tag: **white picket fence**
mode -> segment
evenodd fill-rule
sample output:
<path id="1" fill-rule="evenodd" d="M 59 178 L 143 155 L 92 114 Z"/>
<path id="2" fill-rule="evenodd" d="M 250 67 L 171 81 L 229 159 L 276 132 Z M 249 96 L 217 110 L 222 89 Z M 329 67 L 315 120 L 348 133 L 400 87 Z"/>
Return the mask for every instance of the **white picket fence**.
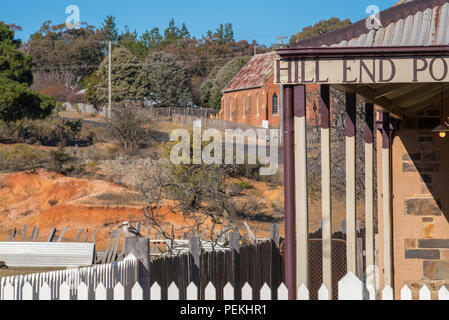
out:
<path id="1" fill-rule="evenodd" d="M 372 287 L 366 288 L 361 280 L 350 271 L 338 284 L 338 300 L 377 300 L 376 290 Z M 241 300 L 253 300 L 253 290 L 247 282 L 242 288 L 241 293 Z M 174 282 L 168 287 L 168 300 L 179 300 L 180 295 L 179 290 Z M 192 283 L 187 287 L 186 295 L 188 300 L 198 300 L 198 293 L 196 285 Z M 212 283 L 209 283 L 205 289 L 205 300 L 216 300 L 216 290 Z M 272 300 L 272 291 L 266 283 L 260 290 L 260 300 Z M 288 288 L 282 283 L 277 290 L 277 300 L 288 300 Z M 234 289 L 232 285 L 228 283 L 224 288 L 223 293 L 224 300 L 234 300 Z M 310 300 L 309 290 L 303 285 L 298 289 L 297 296 L 297 300 Z M 318 300 L 330 300 L 330 296 L 329 291 L 323 283 L 318 292 Z M 427 286 L 423 286 L 419 292 L 419 300 L 431 300 L 431 291 Z M 160 300 L 161 294 L 160 287 L 156 282 L 151 289 L 151 300 Z M 382 300 L 393 300 L 394 292 L 392 288 L 388 286 L 382 291 Z M 401 291 L 401 300 L 412 300 L 412 291 L 408 286 L 404 286 Z M 449 300 L 449 290 L 443 285 L 438 292 L 438 300 Z"/>
<path id="2" fill-rule="evenodd" d="M 13 277 L 1 282 L 1 300 L 143 300 L 143 291 L 137 280 L 137 260 L 132 257 L 120 263 L 92 267 L 85 271 L 68 270 L 64 272 L 53 272 L 37 275 Z M 352 273 L 348 273 L 338 284 L 338 300 L 376 300 L 377 295 L 374 288 L 365 288 L 363 282 Z M 167 289 L 167 300 L 180 300 L 180 291 L 174 282 Z M 241 289 L 241 301 L 253 300 L 253 290 L 247 282 Z M 162 300 L 161 287 L 155 282 L 150 289 L 150 300 Z M 188 300 L 198 300 L 198 287 L 192 282 L 187 288 L 186 296 Z M 205 300 L 216 300 L 217 292 L 213 284 L 209 283 L 205 289 Z M 229 283 L 223 289 L 223 300 L 234 300 L 234 287 Z M 260 290 L 260 300 L 272 300 L 272 291 L 266 283 Z M 282 283 L 277 290 L 277 300 L 288 300 L 288 288 Z M 297 293 L 297 300 L 309 300 L 309 291 L 305 286 L 301 286 Z M 423 286 L 419 292 L 419 300 L 431 300 L 431 292 L 427 286 Z M 412 291 L 408 286 L 404 286 L 401 291 L 400 300 L 412 300 Z M 318 291 L 318 300 L 330 300 L 329 292 L 324 284 Z M 382 292 L 382 300 L 393 300 L 394 295 L 392 287 L 387 286 Z M 449 300 L 449 291 L 444 285 L 438 292 L 438 300 Z"/>
<path id="3" fill-rule="evenodd" d="M 136 283 L 138 278 L 138 261 L 133 255 L 129 255 L 122 261 L 115 263 L 111 263 L 76 269 L 71 269 L 40 273 L 5 277 L 0 280 L 0 300 L 71 300 L 75 299 L 84 300 L 94 300 L 102 297 L 103 291 L 106 299 L 112 299 L 116 288 L 122 287 L 125 298 L 130 299 L 132 289 Z"/>

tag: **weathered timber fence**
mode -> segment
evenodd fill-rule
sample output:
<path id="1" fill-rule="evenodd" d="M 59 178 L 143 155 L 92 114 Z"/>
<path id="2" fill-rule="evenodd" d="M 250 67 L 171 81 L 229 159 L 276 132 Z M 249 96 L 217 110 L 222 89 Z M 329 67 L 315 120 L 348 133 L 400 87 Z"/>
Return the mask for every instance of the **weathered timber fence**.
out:
<path id="1" fill-rule="evenodd" d="M 190 237 L 190 251 L 176 256 L 165 256 L 152 261 L 150 267 L 150 280 L 151 284 L 157 283 L 161 285 L 162 299 L 167 299 L 170 284 L 175 283 L 178 288 L 181 299 L 185 299 L 188 285 L 192 282 L 198 287 L 198 294 L 201 299 L 205 299 L 205 291 L 208 284 L 212 283 L 217 290 L 217 299 L 223 299 L 223 290 L 227 283 L 231 283 L 235 290 L 238 297 L 241 288 L 247 283 L 252 287 L 254 299 L 258 299 L 262 286 L 266 283 L 271 287 L 278 287 L 284 280 L 284 259 L 280 249 L 279 226 L 272 224 L 271 239 L 255 244 L 240 245 L 239 233 L 230 233 L 230 246 L 229 250 L 210 251 L 206 250 L 199 251 L 200 239 L 196 237 Z M 309 261 L 310 265 L 309 280 L 310 299 L 317 299 L 322 282 L 322 252 L 320 239 L 309 239 Z M 346 244 L 344 240 L 333 239 L 333 299 L 338 299 L 338 283 L 346 274 Z M 276 299 L 276 291 L 273 291 L 274 297 Z"/>
<path id="2" fill-rule="evenodd" d="M 206 118 L 215 117 L 219 112 L 219 110 L 204 108 L 151 108 L 147 109 L 149 113 L 152 117 L 157 119 L 160 117 L 172 117 L 177 115 L 190 116 L 196 118 Z"/>
<path id="3" fill-rule="evenodd" d="M 87 228 L 83 236 L 84 230 L 80 228 L 77 232 L 75 239 L 67 239 L 66 233 L 68 228 L 64 227 L 61 231 L 55 227 L 51 228 L 47 237 L 41 233 L 41 238 L 39 238 L 40 228 L 35 225 L 29 230 L 27 224 L 25 224 L 22 229 L 15 228 L 11 234 L 6 241 L 11 242 L 36 242 L 40 241 L 51 242 L 69 242 L 96 243 L 96 235 L 95 231 L 89 231 Z M 27 231 L 31 231 L 28 237 Z M 64 240 L 64 235 L 66 237 Z"/>
<path id="4" fill-rule="evenodd" d="M 223 299 L 223 289 L 229 281 L 238 291 L 247 281 L 254 289 L 254 294 L 256 298 L 261 288 L 265 282 L 278 287 L 282 278 L 280 262 L 279 238 L 256 244 L 240 246 L 240 237 L 238 233 L 230 233 L 230 249 L 216 251 L 200 250 L 200 237 L 190 237 L 190 253 L 171 257 L 163 257 L 152 261 L 150 267 L 150 280 L 152 284 L 159 283 L 162 289 L 162 299 L 167 299 L 168 295 L 167 289 L 172 282 L 176 283 L 180 291 L 181 300 L 186 297 L 188 285 L 193 282 L 197 285 L 199 297 L 204 300 L 206 287 L 211 282 L 217 290 L 217 299 Z"/>
<path id="5" fill-rule="evenodd" d="M 230 129 L 234 130 L 239 129 L 245 130 L 248 129 L 253 129 L 255 130 L 260 129 L 264 129 L 261 127 L 253 126 L 245 124 L 239 123 L 234 122 L 221 119 L 211 118 L 201 118 L 201 124 L 203 128 L 208 129 L 213 128 L 221 131 L 223 130 Z M 189 115 L 175 114 L 171 116 L 171 121 L 183 127 L 192 128 L 193 124 L 199 117 Z"/>

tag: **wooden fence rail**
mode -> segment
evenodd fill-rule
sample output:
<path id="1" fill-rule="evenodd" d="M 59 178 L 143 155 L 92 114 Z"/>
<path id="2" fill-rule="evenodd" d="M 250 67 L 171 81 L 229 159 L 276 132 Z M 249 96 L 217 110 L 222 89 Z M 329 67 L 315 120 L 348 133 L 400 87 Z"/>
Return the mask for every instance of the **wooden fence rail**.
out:
<path id="1" fill-rule="evenodd" d="M 272 238 L 256 244 L 240 245 L 240 234 L 235 232 L 230 233 L 230 244 L 225 251 L 222 247 L 215 251 L 205 250 L 199 237 L 193 236 L 186 242 L 187 252 L 179 255 L 162 257 L 152 261 L 150 265 L 150 284 L 157 283 L 162 287 L 161 295 L 163 300 L 167 298 L 169 285 L 174 283 L 179 287 L 181 300 L 186 298 L 186 289 L 192 281 L 197 286 L 200 299 L 204 299 L 207 285 L 211 283 L 217 288 L 217 299 L 222 299 L 224 286 L 229 282 L 236 288 L 236 295 L 240 296 L 238 291 L 247 281 L 253 288 L 255 297 L 259 297 L 259 291 L 265 282 L 273 286 L 278 286 L 283 280 L 283 270 L 281 266 L 282 260 L 280 255 L 278 225 L 273 225 Z"/>
<path id="2" fill-rule="evenodd" d="M 237 129 L 247 130 L 248 129 L 258 130 L 259 129 L 264 129 L 261 127 L 248 125 L 246 124 L 238 123 L 221 119 L 211 118 L 201 118 L 201 126 L 206 129 L 216 129 L 220 131 L 228 129 L 236 130 Z M 187 128 L 192 128 L 193 124 L 199 117 L 188 115 L 178 114 L 174 114 L 171 118 L 172 122 Z"/>
<path id="3" fill-rule="evenodd" d="M 284 280 L 284 260 L 280 250 L 279 225 L 273 223 L 271 233 L 271 239 L 265 239 L 257 243 L 241 245 L 239 233 L 230 233 L 230 237 L 227 242 L 228 246 L 217 251 L 200 249 L 204 244 L 199 237 L 192 237 L 188 240 L 184 240 L 184 251 L 178 251 L 182 254 L 171 256 L 165 256 L 152 260 L 150 266 L 150 284 L 157 282 L 162 288 L 162 298 L 167 299 L 167 289 L 173 281 L 180 289 L 181 299 L 184 299 L 187 286 L 193 281 L 199 289 L 199 298 L 204 299 L 206 286 L 211 282 L 217 288 L 217 299 L 222 299 L 223 288 L 229 281 L 236 289 L 236 296 L 240 295 L 239 291 L 246 282 L 253 288 L 253 295 L 257 300 L 261 288 L 266 283 L 271 287 L 278 287 Z M 310 299 L 318 299 L 318 290 L 322 284 L 322 271 L 321 266 L 322 256 L 321 239 L 309 239 L 309 258 L 311 269 L 309 280 Z M 332 285 L 333 299 L 337 300 L 338 290 L 338 283 L 346 274 L 346 252 L 345 241 L 340 239 L 334 239 L 332 244 L 333 248 L 333 280 Z M 276 298 L 276 291 L 273 291 L 273 298 Z"/>

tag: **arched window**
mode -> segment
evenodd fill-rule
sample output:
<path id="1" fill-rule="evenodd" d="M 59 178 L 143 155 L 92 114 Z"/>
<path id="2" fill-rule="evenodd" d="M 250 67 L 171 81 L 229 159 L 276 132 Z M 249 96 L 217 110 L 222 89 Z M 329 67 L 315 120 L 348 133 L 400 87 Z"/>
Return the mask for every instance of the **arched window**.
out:
<path id="1" fill-rule="evenodd" d="M 246 98 L 244 95 L 243 100 L 243 118 L 246 118 L 246 110 L 247 112 L 246 108 L 247 108 L 246 102 Z"/>
<path id="2" fill-rule="evenodd" d="M 232 98 L 230 98 L 229 101 L 229 120 L 232 120 L 232 115 L 233 117 L 232 113 L 233 113 L 232 107 L 233 109 L 232 102 Z"/>
<path id="3" fill-rule="evenodd" d="M 272 103 L 272 114 L 276 114 L 276 116 L 279 112 L 278 97 L 276 93 L 273 94 Z"/>
<path id="4" fill-rule="evenodd" d="M 259 95 L 256 95 L 256 103 L 257 113 L 257 117 L 260 117 L 260 102 L 259 97 L 260 99 Z"/>

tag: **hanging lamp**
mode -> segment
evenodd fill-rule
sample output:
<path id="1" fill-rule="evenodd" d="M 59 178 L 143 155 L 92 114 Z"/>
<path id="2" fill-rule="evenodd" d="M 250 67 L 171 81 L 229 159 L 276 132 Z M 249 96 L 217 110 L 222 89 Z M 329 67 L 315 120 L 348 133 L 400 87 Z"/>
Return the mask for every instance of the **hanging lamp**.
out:
<path id="1" fill-rule="evenodd" d="M 443 118 L 444 116 L 444 107 L 443 84 L 441 84 L 441 119 L 442 119 L 440 124 L 431 131 L 436 132 L 437 132 L 441 138 L 445 138 L 449 133 L 449 124 L 448 122 L 444 122 Z"/>

